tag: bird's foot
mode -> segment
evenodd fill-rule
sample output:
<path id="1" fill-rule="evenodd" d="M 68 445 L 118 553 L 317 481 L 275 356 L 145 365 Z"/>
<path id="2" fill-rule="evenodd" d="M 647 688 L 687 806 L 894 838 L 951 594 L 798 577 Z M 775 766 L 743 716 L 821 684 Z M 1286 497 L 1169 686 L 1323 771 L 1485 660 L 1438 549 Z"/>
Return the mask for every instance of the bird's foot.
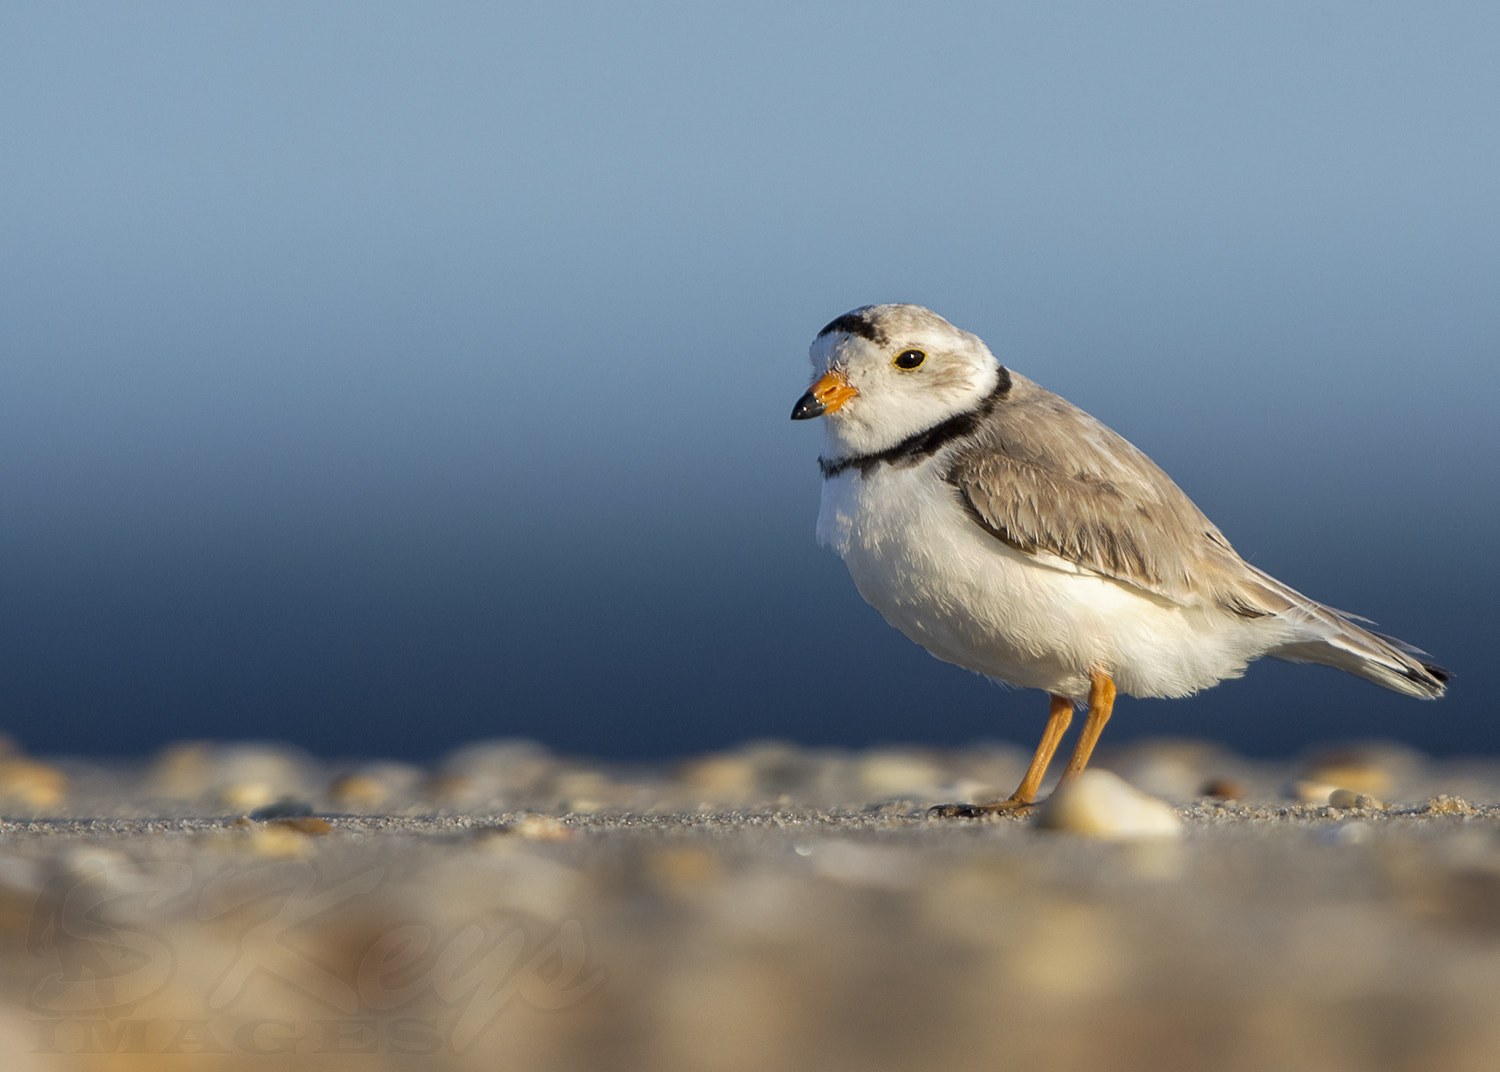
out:
<path id="1" fill-rule="evenodd" d="M 983 804 L 959 803 L 932 806 L 927 812 L 928 818 L 955 818 L 978 819 L 1000 816 L 1024 817 L 1037 807 L 1034 801 L 1023 800 L 1013 797 L 1004 800 Z"/>

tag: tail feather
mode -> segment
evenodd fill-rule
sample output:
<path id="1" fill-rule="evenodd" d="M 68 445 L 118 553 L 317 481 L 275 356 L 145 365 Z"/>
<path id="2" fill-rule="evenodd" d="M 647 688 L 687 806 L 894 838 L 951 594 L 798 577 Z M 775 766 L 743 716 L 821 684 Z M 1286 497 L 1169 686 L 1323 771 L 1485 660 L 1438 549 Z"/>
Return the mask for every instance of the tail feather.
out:
<path id="1" fill-rule="evenodd" d="M 1279 619 L 1288 629 L 1286 642 L 1266 653 L 1276 658 L 1331 666 L 1364 678 L 1391 690 L 1419 698 L 1434 699 L 1442 696 L 1452 673 L 1422 658 L 1428 653 L 1406 642 L 1364 627 L 1371 620 L 1320 604 L 1259 569 L 1239 560 L 1248 584 L 1246 602 Z"/>
<path id="2" fill-rule="evenodd" d="M 1452 674 L 1442 667 L 1417 657 L 1426 653 L 1403 641 L 1368 630 L 1326 608 L 1318 608 L 1325 613 L 1316 615 L 1319 625 L 1334 626 L 1323 635 L 1288 644 L 1269 653 L 1274 657 L 1291 661 L 1316 663 L 1341 669 L 1403 694 L 1426 699 L 1441 697 Z"/>

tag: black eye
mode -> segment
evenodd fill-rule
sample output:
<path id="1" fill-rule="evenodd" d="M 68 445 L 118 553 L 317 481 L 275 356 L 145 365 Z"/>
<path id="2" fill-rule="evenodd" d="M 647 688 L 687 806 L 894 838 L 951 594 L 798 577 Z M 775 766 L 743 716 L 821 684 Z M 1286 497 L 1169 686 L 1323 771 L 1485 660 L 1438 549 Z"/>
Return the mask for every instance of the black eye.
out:
<path id="1" fill-rule="evenodd" d="M 916 369 L 924 363 L 927 357 L 926 352 L 916 349 L 907 349 L 898 354 L 893 360 L 893 365 L 899 369 L 908 371 Z"/>

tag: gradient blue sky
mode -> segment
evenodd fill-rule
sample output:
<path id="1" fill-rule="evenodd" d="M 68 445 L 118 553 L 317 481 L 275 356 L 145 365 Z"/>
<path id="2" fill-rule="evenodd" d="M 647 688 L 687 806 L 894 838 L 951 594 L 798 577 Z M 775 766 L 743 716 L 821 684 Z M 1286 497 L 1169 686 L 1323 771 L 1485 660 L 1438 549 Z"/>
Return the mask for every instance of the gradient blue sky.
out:
<path id="1" fill-rule="evenodd" d="M 1436 752 L 1500 751 L 1500 727 L 1483 678 L 1495 658 L 1500 401 L 1500 9 L 1490 3 L 392 4 L 9 4 L 0 17 L 0 496 L 0 726 L 40 752 L 142 752 L 175 737 L 280 737 L 324 753 L 434 754 L 474 737 L 522 735 L 600 755 L 666 755 L 770 735 L 814 743 L 1035 741 L 1046 703 L 938 663 L 885 626 L 814 538 L 819 430 L 786 418 L 807 380 L 806 343 L 833 316 L 868 301 L 920 301 L 986 338 L 1001 360 L 1084 406 L 1136 442 L 1176 477 L 1251 560 L 1321 600 L 1371 616 L 1460 674 L 1448 700 L 1422 705 L 1328 670 L 1270 664 L 1190 701 L 1122 703 L 1108 740 L 1160 733 L 1207 735 L 1253 753 L 1282 753 L 1328 738 L 1387 735 Z"/>

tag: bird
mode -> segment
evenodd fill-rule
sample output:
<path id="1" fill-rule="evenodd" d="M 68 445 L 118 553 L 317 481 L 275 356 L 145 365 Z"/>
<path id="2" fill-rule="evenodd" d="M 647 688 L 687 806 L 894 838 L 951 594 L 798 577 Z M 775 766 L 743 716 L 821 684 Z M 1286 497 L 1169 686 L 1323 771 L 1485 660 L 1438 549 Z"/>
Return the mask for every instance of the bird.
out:
<path id="1" fill-rule="evenodd" d="M 1411 645 L 1367 628 L 1368 620 L 1320 604 L 1245 561 L 1191 499 L 1145 454 L 1099 420 L 999 362 L 981 339 L 919 304 L 877 304 L 857 308 L 827 323 L 809 347 L 814 382 L 793 406 L 792 420 L 823 419 L 824 427 L 817 539 L 842 557 L 859 593 L 887 622 L 938 658 L 1008 684 L 1048 692 L 1049 713 L 1040 742 L 1018 788 L 1004 800 L 938 806 L 934 814 L 970 817 L 1030 810 L 1077 705 L 1086 705 L 1086 717 L 1059 785 L 1077 778 L 1087 765 L 1120 692 L 1134 697 L 1183 697 L 1242 674 L 1258 656 L 1333 666 L 1410 697 L 1440 698 L 1451 675 Z"/>

